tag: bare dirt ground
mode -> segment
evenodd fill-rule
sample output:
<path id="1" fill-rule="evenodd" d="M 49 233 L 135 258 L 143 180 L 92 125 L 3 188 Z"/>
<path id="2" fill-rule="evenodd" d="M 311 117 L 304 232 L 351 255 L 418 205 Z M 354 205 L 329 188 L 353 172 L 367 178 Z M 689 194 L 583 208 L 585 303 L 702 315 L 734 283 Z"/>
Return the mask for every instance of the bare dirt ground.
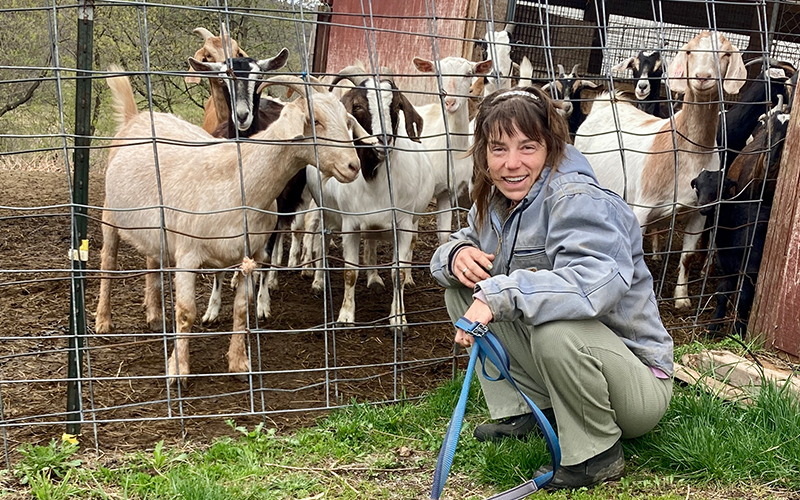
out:
<path id="1" fill-rule="evenodd" d="M 406 287 L 405 302 L 410 329 L 396 338 L 387 326 L 392 291 L 368 289 L 362 272 L 356 292 L 357 326 L 335 330 L 331 327 L 341 303 L 341 272 L 331 271 L 330 297 L 312 294 L 309 280 L 296 271 L 279 272 L 280 288 L 272 293 L 272 317 L 256 326 L 259 333 L 249 335 L 252 365 L 260 374 L 245 382 L 227 375 L 228 334 L 232 326 L 232 291 L 225 285 L 219 322 L 206 326 L 199 324 L 211 287 L 212 275 L 202 275 L 198 280 L 198 316 L 190 349 L 192 378 L 186 388 L 168 385 L 164 379 L 166 351 L 173 349 L 162 333 L 149 332 L 141 306 L 144 281 L 144 260 L 125 244 L 120 248 L 120 269 L 135 271 L 114 282 L 112 292 L 114 335 L 92 336 L 99 281 L 93 271 L 86 276 L 86 300 L 89 334 L 85 356 L 86 376 L 94 380 L 82 387 L 86 418 L 99 420 L 96 437 L 91 426 L 83 425 L 84 438 L 98 442 L 100 448 L 142 448 L 165 438 L 205 441 L 231 430 L 223 421 L 229 415 L 240 425 L 255 426 L 266 412 L 269 425 L 298 426 L 320 416 L 320 412 L 302 411 L 358 401 L 387 401 L 404 397 L 417 397 L 452 376 L 452 327 L 446 323 L 442 291 L 430 278 L 426 263 L 435 245 L 435 234 L 422 235 L 415 251 L 414 286 Z M 32 210 L 0 209 L 0 317 L 3 420 L 9 425 L 4 429 L 12 450 L 20 443 L 46 442 L 62 434 L 66 408 L 67 344 L 70 310 L 69 248 L 70 238 L 69 187 L 64 172 L 4 171 L 0 187 L 4 207 L 49 207 Z M 89 223 L 90 255 L 87 269 L 99 270 L 99 252 L 102 241 L 98 210 L 91 210 Z M 102 206 L 103 176 L 91 175 L 89 205 Z M 379 263 L 389 263 L 391 248 L 384 245 L 379 254 Z M 380 273 L 389 288 L 392 282 L 388 270 Z"/>
<path id="2" fill-rule="evenodd" d="M 214 437 L 232 432 L 225 419 L 250 427 L 262 421 L 280 427 L 303 426 L 322 414 L 317 410 L 357 401 L 388 401 L 403 397 L 417 397 L 453 376 L 452 329 L 447 320 L 441 289 L 430 277 L 426 266 L 437 243 L 434 233 L 424 233 L 415 249 L 414 286 L 406 288 L 405 302 L 410 328 L 406 334 L 395 337 L 387 327 L 392 290 L 369 290 L 362 272 L 356 292 L 357 326 L 338 330 L 331 327 L 341 301 L 341 271 L 330 272 L 331 292 L 327 299 L 311 293 L 310 280 L 296 271 L 280 272 L 280 289 L 272 294 L 272 318 L 260 322 L 248 339 L 255 376 L 244 382 L 228 375 L 226 355 L 231 319 L 233 294 L 226 285 L 219 322 L 207 326 L 199 324 L 210 290 L 211 274 L 198 279 L 198 316 L 190 349 L 193 378 L 185 388 L 166 383 L 165 362 L 173 343 L 165 335 L 148 331 L 142 308 L 144 260 L 124 243 L 119 252 L 120 269 L 133 271 L 114 282 L 112 296 L 115 334 L 106 336 L 93 336 L 93 316 L 100 284 L 96 272 L 87 273 L 86 300 L 89 333 L 84 360 L 86 382 L 81 387 L 85 418 L 98 423 L 82 426 L 82 439 L 103 449 L 133 450 L 151 446 L 159 440 L 207 442 Z M 14 209 L 0 209 L 0 360 L 4 439 L 11 454 L 20 443 L 45 443 L 64 432 L 70 303 L 70 280 L 68 252 L 70 244 L 69 189 L 66 173 L 16 170 L 0 172 L 0 205 Z M 668 300 L 662 303 L 662 317 L 678 343 L 696 339 L 701 329 L 691 326 L 695 318 L 675 313 Z M 90 243 L 89 270 L 98 270 L 101 241 L 99 210 L 91 210 L 88 226 Z M 89 181 L 89 204 L 103 206 L 103 177 L 97 171 Z M 389 263 L 392 249 L 384 244 L 378 261 Z M 389 271 L 380 272 L 385 282 L 390 285 Z M 432 221 L 423 221 L 422 228 L 431 227 Z"/>

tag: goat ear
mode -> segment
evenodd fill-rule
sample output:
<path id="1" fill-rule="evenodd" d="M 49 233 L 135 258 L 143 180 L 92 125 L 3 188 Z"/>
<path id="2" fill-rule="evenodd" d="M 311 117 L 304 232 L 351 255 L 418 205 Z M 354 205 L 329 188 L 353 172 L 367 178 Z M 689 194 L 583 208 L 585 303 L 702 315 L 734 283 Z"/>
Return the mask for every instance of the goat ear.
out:
<path id="1" fill-rule="evenodd" d="M 416 56 L 413 60 L 413 64 L 414 64 L 417 70 L 426 73 L 434 73 L 436 72 L 434 63 L 432 61 L 424 59 Z"/>
<path id="2" fill-rule="evenodd" d="M 668 81 L 670 90 L 674 92 L 685 93 L 687 89 L 687 83 L 685 75 L 686 59 L 686 52 L 682 48 L 668 66 Z"/>
<path id="3" fill-rule="evenodd" d="M 277 55 L 271 58 L 266 59 L 258 61 L 257 63 L 260 68 L 262 72 L 270 72 L 275 71 L 283 67 L 286 63 L 288 59 L 289 53 L 288 49 L 284 47 Z"/>
<path id="4" fill-rule="evenodd" d="M 190 66 L 193 70 L 198 72 L 213 73 L 218 74 L 224 71 L 225 65 L 224 63 L 210 62 L 202 62 L 190 57 L 188 60 Z"/>
<path id="5" fill-rule="evenodd" d="M 734 46 L 730 54 L 730 58 L 724 79 L 723 88 L 728 94 L 737 94 L 744 84 L 747 76 L 747 70 L 743 62 L 741 52 Z"/>
<path id="6" fill-rule="evenodd" d="M 353 131 L 353 135 L 354 141 L 360 141 L 366 144 L 374 146 L 378 144 L 379 142 L 377 137 L 371 136 L 361 125 L 354 116 L 347 112 L 348 120 L 348 127 Z"/>
<path id="7" fill-rule="evenodd" d="M 473 70 L 473 75 L 485 75 L 490 73 L 492 69 L 493 65 L 492 60 L 487 60 L 476 63 Z"/>
<path id="8" fill-rule="evenodd" d="M 196 76 L 185 76 L 185 84 L 200 84 L 200 77 Z M 203 56 L 204 48 L 199 48 L 196 52 L 193 59 L 201 60 Z M 192 67 L 190 62 L 189 71 L 192 72 L 196 70 Z M 199 29 L 205 29 L 203 28 L 197 28 L 195 31 Z"/>
<path id="9" fill-rule="evenodd" d="M 628 69 L 633 70 L 634 68 L 634 63 L 636 60 L 636 56 L 632 56 L 612 67 L 612 71 L 617 71 L 624 72 L 628 70 Z"/>
<path id="10" fill-rule="evenodd" d="M 421 142 L 420 138 L 424 124 L 424 120 L 407 98 L 401 93 L 397 95 L 401 101 L 401 108 L 404 114 L 405 120 L 406 133 L 411 140 L 417 142 Z"/>

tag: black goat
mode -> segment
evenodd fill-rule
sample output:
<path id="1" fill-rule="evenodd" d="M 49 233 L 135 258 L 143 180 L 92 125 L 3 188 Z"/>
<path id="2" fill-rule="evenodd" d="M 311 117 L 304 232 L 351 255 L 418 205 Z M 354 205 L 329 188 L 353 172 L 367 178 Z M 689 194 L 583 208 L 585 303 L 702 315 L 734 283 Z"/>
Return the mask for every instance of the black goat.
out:
<path id="1" fill-rule="evenodd" d="M 791 97 L 787 89 L 787 82 L 796 73 L 796 69 L 790 64 L 769 59 L 770 66 L 766 73 L 762 71 L 754 81 L 741 93 L 738 101 L 728 106 L 724 114 L 724 120 L 720 118 L 717 136 L 717 144 L 723 149 L 721 153 L 725 168 L 730 167 L 735 159 L 745 147 L 749 138 L 758 124 L 758 118 L 768 109 L 767 105 L 772 106 L 777 105 L 779 96 L 783 96 L 783 102 L 789 103 Z M 762 57 L 748 62 L 749 65 L 762 61 Z"/>
<path id="2" fill-rule="evenodd" d="M 543 86 L 542 90 L 549 92 L 558 105 L 561 113 L 567 120 L 571 139 L 574 139 L 575 134 L 588 115 L 588 110 L 591 106 L 590 100 L 602 90 L 601 86 L 593 82 L 581 79 L 577 72 L 579 64 L 575 65 L 570 73 L 566 74 L 562 65 L 558 64 L 559 75 L 556 80 Z"/>
<path id="3" fill-rule="evenodd" d="M 776 188 L 778 174 L 782 152 L 788 129 L 788 124 L 790 116 L 788 112 L 775 112 L 764 118 L 763 122 L 753 133 L 753 140 L 747 144 L 728 169 L 726 176 L 737 184 L 738 189 L 746 199 L 762 199 L 764 203 L 772 204 Z"/>
<path id="4" fill-rule="evenodd" d="M 713 318 L 708 330 L 712 332 L 718 331 L 726 314 L 729 297 L 737 288 L 739 277 L 743 274 L 742 284 L 738 302 L 737 317 L 734 323 L 734 333 L 742 337 L 746 331 L 747 322 L 754 298 L 755 286 L 762 258 L 771 206 L 750 200 L 732 199 L 737 186 L 735 182 L 723 177 L 723 171 L 704 171 L 699 176 L 691 181 L 691 186 L 696 190 L 701 213 L 709 218 L 713 217 L 721 186 L 723 200 L 733 200 L 719 205 L 719 213 L 715 239 L 717 268 L 721 275 L 721 280 L 716 288 L 717 304 Z"/>
<path id="5" fill-rule="evenodd" d="M 623 71 L 631 70 L 635 81 L 635 96 L 638 102 L 637 107 L 649 114 L 662 118 L 667 117 L 667 106 L 661 106 L 661 92 L 663 72 L 663 62 L 660 50 L 639 51 L 636 56 L 632 56 L 613 67 L 614 70 Z"/>

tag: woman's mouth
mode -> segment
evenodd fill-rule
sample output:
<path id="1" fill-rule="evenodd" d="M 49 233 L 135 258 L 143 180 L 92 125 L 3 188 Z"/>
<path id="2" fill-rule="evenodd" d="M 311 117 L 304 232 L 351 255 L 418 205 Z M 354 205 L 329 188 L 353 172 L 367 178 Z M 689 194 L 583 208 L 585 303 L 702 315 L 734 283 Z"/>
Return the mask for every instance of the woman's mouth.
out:
<path id="1" fill-rule="evenodd" d="M 523 181 L 528 177 L 526 174 L 525 176 L 511 177 L 503 177 L 503 179 L 506 183 L 513 184 L 521 183 Z"/>

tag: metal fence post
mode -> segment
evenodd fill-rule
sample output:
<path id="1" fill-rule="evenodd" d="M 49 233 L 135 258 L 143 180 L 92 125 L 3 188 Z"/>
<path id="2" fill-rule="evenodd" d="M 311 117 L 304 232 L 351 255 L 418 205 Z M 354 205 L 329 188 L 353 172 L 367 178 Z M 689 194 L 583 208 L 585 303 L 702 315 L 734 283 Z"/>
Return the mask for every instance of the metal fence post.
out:
<path id="1" fill-rule="evenodd" d="M 71 336 L 69 340 L 67 398 L 67 434 L 79 434 L 82 409 L 80 389 L 83 360 L 83 339 L 86 334 L 85 291 L 85 271 L 88 254 L 87 222 L 89 157 L 91 141 L 91 92 L 92 80 L 91 76 L 93 44 L 93 0 L 81 0 L 78 11 L 77 49 L 76 66 L 75 131 L 73 164 L 74 168 L 73 178 L 72 221 L 74 246 L 71 257 L 72 265 L 70 327 Z"/>

